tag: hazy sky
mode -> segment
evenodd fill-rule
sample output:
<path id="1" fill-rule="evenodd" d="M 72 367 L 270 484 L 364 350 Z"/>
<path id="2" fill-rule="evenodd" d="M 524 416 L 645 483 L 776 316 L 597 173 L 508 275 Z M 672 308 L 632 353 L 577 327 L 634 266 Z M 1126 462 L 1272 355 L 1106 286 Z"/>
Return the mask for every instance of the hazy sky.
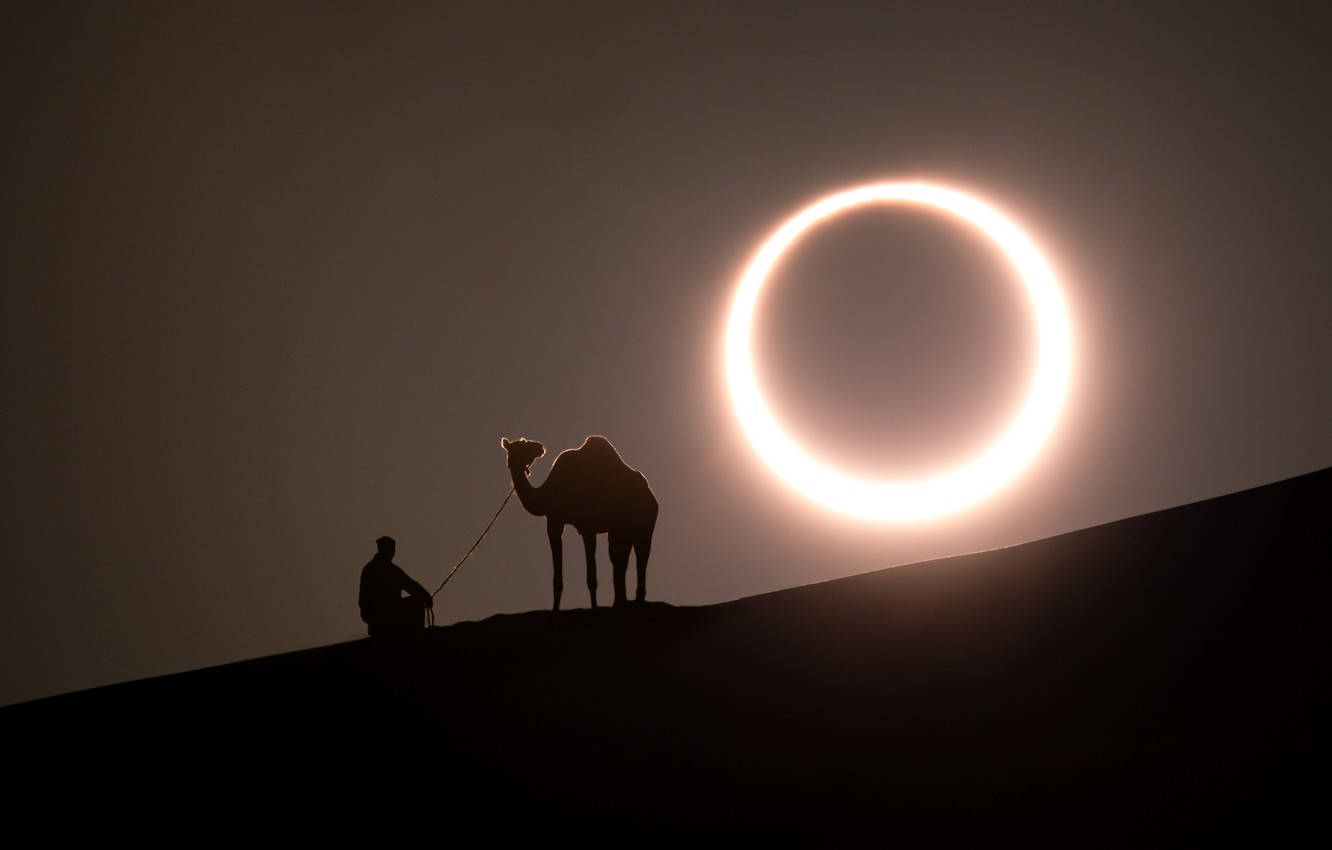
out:
<path id="1" fill-rule="evenodd" d="M 90 4 L 11 17 L 6 26 L 4 472 L 7 615 L 0 619 L 0 702 L 360 637 L 355 584 L 381 533 L 398 538 L 398 564 L 433 589 L 509 489 L 500 436 L 538 438 L 552 453 L 603 433 L 648 477 L 661 503 L 648 595 L 681 605 L 712 602 L 955 552 L 1007 545 L 1278 480 L 1332 464 L 1332 207 L 1325 29 L 1271 5 L 1239 17 L 1210 4 L 1169 12 L 1140 4 L 1072 12 L 1086 4 L 612 4 Z M 761 237 L 804 202 L 844 185 L 902 177 L 928 177 L 978 191 L 1024 222 L 1048 250 L 1069 298 L 1078 354 L 1071 397 L 1055 437 L 1019 482 L 976 509 L 926 526 L 876 526 L 831 515 L 778 483 L 738 433 L 721 378 L 721 328 L 735 279 Z M 939 469 L 982 445 L 1017 403 L 1032 363 L 1028 308 L 993 251 L 944 219 L 896 210 L 858 214 L 816 233 L 777 277 L 760 313 L 760 371 L 778 412 L 827 458 L 874 473 Z M 514 505 L 438 602 L 441 623 L 550 605 L 550 564 L 542 523 Z M 567 532 L 565 605 L 586 606 L 576 535 Z M 602 601 L 611 597 L 602 541 Z"/>

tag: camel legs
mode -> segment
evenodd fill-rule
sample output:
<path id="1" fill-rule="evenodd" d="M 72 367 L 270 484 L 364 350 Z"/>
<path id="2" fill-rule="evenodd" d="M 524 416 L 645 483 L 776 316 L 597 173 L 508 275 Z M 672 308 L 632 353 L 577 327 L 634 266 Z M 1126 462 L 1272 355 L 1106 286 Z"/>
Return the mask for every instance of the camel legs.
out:
<path id="1" fill-rule="evenodd" d="M 611 533 L 609 537 L 609 554 L 613 570 L 614 592 L 614 604 L 618 606 L 626 601 L 626 576 L 631 545 L 630 541 L 622 536 Z"/>
<path id="2" fill-rule="evenodd" d="M 644 540 L 640 540 L 633 545 L 636 560 L 637 582 L 635 599 L 639 602 L 644 601 L 646 596 L 646 574 L 651 548 L 651 537 Z"/>
<path id="3" fill-rule="evenodd" d="M 597 608 L 597 580 L 595 556 L 596 548 L 596 534 L 584 534 L 583 537 L 586 560 L 587 573 L 586 578 L 592 608 Z"/>
<path id="4" fill-rule="evenodd" d="M 562 540 L 563 524 L 549 519 L 546 527 L 552 555 L 553 569 L 553 592 L 554 598 L 553 611 L 559 610 L 563 584 L 562 579 Z"/>

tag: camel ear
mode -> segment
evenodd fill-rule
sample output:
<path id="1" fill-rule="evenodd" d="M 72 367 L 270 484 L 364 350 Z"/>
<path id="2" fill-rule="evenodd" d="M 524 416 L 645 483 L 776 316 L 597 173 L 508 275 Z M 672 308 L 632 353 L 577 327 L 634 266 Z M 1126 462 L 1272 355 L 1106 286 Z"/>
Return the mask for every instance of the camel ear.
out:
<path id="1" fill-rule="evenodd" d="M 501 438 L 501 445 L 503 449 L 508 450 L 510 445 L 510 441 L 506 438 Z"/>

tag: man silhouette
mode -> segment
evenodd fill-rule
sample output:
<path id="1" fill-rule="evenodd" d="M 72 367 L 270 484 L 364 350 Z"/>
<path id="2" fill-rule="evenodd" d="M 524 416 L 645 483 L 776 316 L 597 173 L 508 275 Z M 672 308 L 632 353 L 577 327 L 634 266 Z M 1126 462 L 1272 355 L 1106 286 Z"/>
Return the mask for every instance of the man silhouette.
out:
<path id="1" fill-rule="evenodd" d="M 362 619 L 367 623 L 370 636 L 379 637 L 406 635 L 422 630 L 424 626 L 424 611 L 433 607 L 432 596 L 392 561 L 396 550 L 394 538 L 384 536 L 377 539 L 378 552 L 363 568 L 360 581 L 359 604 Z"/>

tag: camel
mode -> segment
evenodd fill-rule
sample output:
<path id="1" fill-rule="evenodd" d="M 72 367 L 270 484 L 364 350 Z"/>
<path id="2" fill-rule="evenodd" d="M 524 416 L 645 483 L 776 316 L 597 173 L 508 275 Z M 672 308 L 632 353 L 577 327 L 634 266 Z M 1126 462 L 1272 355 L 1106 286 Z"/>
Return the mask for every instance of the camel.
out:
<path id="1" fill-rule="evenodd" d="M 587 583 L 593 608 L 597 608 L 596 536 L 606 532 L 613 571 L 615 607 L 626 602 L 626 575 L 631 548 L 636 556 L 637 575 L 636 602 L 646 599 L 646 572 L 659 505 L 643 474 L 627 466 L 611 443 L 602 436 L 589 436 L 579 448 L 562 451 L 555 459 L 543 485 L 535 488 L 528 479 L 531 465 L 546 452 L 543 444 L 525 439 L 501 439 L 515 490 L 524 508 L 533 515 L 545 517 L 553 564 L 553 611 L 559 611 L 562 591 L 562 536 L 565 525 L 573 525 L 583 539 L 587 566 Z"/>

